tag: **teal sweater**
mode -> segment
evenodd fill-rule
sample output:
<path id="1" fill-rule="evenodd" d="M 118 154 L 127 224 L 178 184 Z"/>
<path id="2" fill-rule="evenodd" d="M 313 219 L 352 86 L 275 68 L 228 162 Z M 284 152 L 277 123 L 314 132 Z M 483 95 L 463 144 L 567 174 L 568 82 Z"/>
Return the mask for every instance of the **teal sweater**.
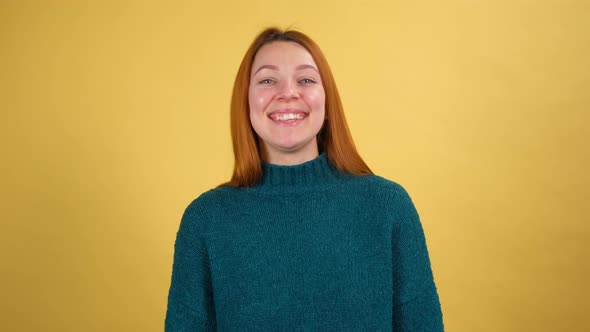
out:
<path id="1" fill-rule="evenodd" d="M 433 278 L 422 226 L 411 199 L 401 186 L 377 176 L 353 176 L 340 173 L 331 167 L 324 154 L 313 160 L 296 166 L 280 166 L 263 163 L 264 178 L 257 186 L 245 188 L 221 187 L 206 192 L 190 204 L 184 213 L 176 239 L 172 277 L 165 326 L 168 331 L 443 331 L 441 308 Z"/>

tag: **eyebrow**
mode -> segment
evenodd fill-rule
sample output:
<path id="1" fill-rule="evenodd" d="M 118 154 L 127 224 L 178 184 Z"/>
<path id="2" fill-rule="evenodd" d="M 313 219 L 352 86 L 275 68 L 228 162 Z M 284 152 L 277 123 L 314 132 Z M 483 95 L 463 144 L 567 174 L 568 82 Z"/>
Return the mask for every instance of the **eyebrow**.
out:
<path id="1" fill-rule="evenodd" d="M 300 70 L 310 68 L 308 69 L 312 69 L 319 73 L 319 71 L 312 65 L 306 64 L 302 64 L 304 65 L 300 65 L 296 67 L 296 70 Z"/>
<path id="2" fill-rule="evenodd" d="M 263 65 L 259 67 L 254 73 L 255 74 L 262 70 L 263 69 L 268 69 L 277 71 L 278 69 L 278 67 L 274 65 Z M 319 71 L 312 65 L 307 64 L 303 64 L 296 67 L 296 70 L 308 69 L 312 69 L 319 73 Z"/>

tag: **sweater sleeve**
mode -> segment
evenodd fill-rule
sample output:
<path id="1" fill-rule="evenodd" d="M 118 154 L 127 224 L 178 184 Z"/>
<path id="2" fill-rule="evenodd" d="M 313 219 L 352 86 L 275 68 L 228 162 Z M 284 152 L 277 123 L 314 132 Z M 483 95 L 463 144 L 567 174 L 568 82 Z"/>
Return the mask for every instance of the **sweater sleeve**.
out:
<path id="1" fill-rule="evenodd" d="M 172 272 L 171 285 L 169 291 L 165 327 L 165 332 L 196 331 L 215 331 L 215 317 L 208 255 L 203 237 L 205 220 L 199 208 L 196 200 L 186 209 L 182 218 L 175 242 L 174 259 Z"/>
<path id="2" fill-rule="evenodd" d="M 423 230 L 418 214 L 410 197 L 402 187 L 398 187 L 394 199 L 393 207 L 396 212 L 396 220 L 392 230 L 393 284 L 393 331 L 444 331 L 441 308 L 434 280 Z"/>

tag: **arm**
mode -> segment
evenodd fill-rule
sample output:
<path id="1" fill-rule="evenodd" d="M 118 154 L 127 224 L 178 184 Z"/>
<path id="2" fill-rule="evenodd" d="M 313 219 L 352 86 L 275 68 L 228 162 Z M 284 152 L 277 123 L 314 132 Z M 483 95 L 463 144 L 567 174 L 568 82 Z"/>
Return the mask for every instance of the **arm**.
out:
<path id="1" fill-rule="evenodd" d="M 165 331 L 169 332 L 186 331 L 215 331 L 215 317 L 208 256 L 203 237 L 204 224 L 203 215 L 198 208 L 196 199 L 186 210 L 181 221 L 175 244 L 174 260 L 165 324 Z"/>
<path id="2" fill-rule="evenodd" d="M 417 212 L 408 194 L 403 188 L 399 187 L 394 197 L 393 207 L 397 213 L 393 227 L 392 236 L 393 272 L 393 331 L 444 331 L 441 308 L 432 272 L 424 234 Z"/>

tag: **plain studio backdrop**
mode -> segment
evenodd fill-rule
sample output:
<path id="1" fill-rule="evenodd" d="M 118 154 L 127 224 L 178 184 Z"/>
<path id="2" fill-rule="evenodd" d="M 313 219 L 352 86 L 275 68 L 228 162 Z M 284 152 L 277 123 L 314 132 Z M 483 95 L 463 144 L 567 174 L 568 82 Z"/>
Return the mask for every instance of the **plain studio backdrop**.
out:
<path id="1" fill-rule="evenodd" d="M 0 6 L 0 320 L 1 331 L 162 331 L 173 258 L 173 245 L 182 212 L 192 198 L 229 178 L 233 163 L 229 130 L 229 101 L 234 77 L 246 48 L 260 30 L 270 25 L 302 29 L 320 44 L 333 70 L 353 135 L 361 154 L 376 173 L 404 185 L 414 199 L 424 226 L 448 331 L 589 331 L 588 311 L 590 155 L 590 2 L 561 0 L 343 1 L 18 1 L 2 0 Z"/>

